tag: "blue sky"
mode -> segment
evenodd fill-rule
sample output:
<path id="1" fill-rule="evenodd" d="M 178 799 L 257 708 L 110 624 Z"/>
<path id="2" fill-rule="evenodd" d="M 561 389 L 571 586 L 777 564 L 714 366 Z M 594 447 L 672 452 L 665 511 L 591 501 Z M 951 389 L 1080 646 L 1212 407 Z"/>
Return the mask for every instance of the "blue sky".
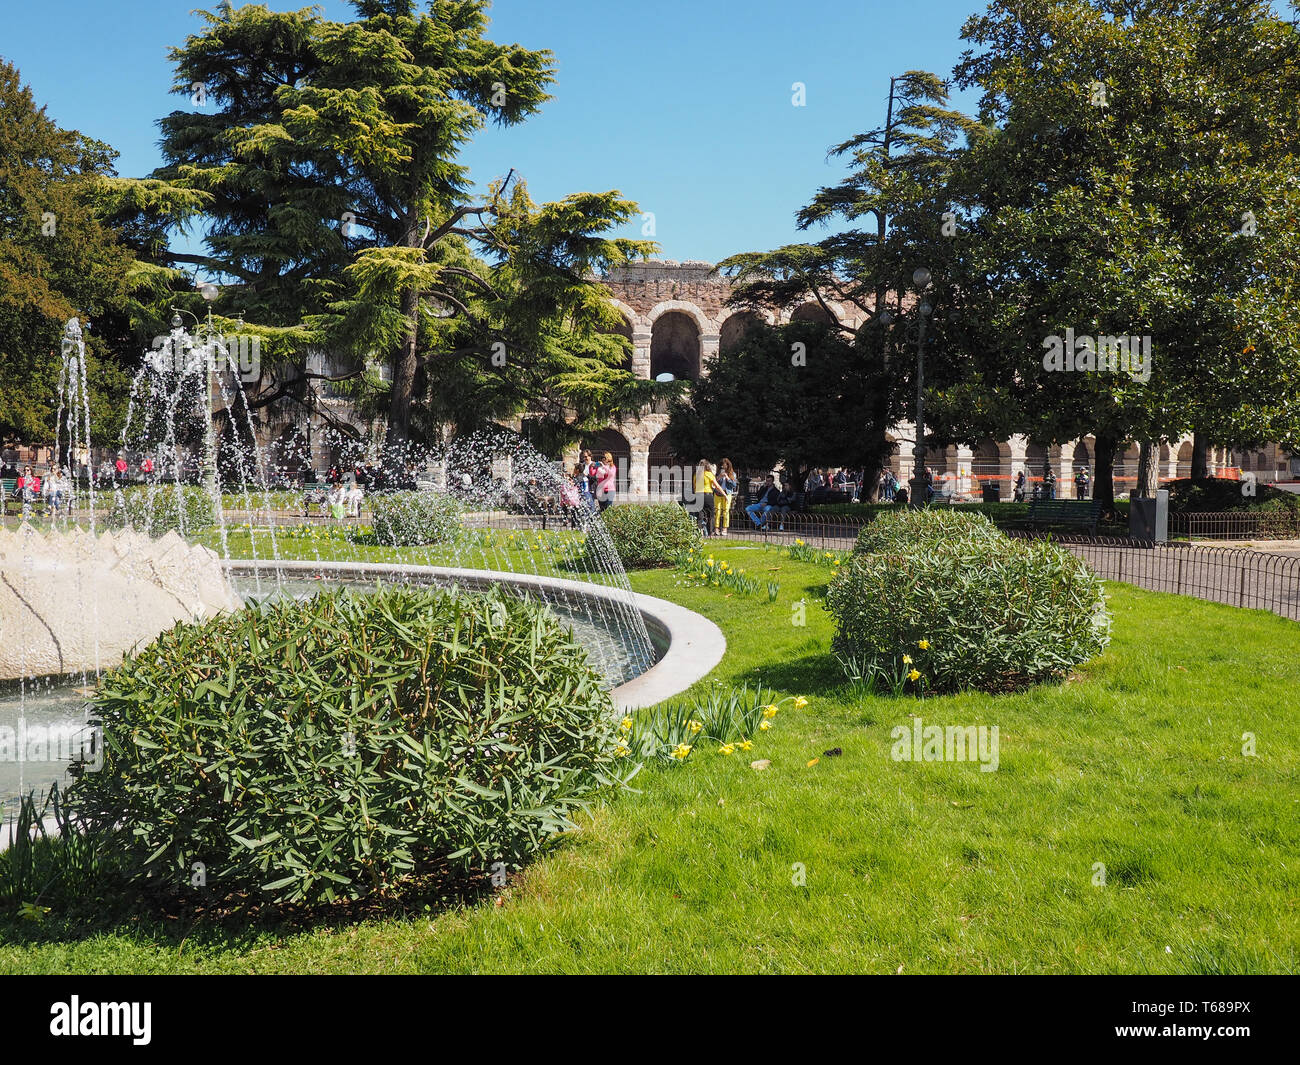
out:
<path id="1" fill-rule="evenodd" d="M 766 249 L 800 238 L 792 217 L 818 187 L 840 180 L 843 163 L 825 158 L 828 146 L 882 123 L 889 76 L 915 67 L 947 75 L 964 47 L 958 36 L 964 18 L 984 7 L 984 0 L 931 0 L 923 5 L 879 0 L 496 0 L 489 36 L 555 52 L 558 80 L 542 113 L 513 130 L 486 129 L 465 157 L 476 181 L 485 182 L 515 167 L 527 180 L 534 199 L 555 199 L 574 191 L 616 188 L 653 215 L 663 258 L 717 260 L 733 252 Z M 173 75 L 166 52 L 200 27 L 199 0 L 43 0 L 0 0 L 0 56 L 14 63 L 55 122 L 107 141 L 120 151 L 119 172 L 140 177 L 158 165 L 156 119 L 190 102 L 169 92 Z M 319 4 L 330 18 L 349 19 L 352 8 L 341 0 Z M 806 85 L 806 107 L 792 106 L 792 83 Z M 290 0 L 266 0 L 276 10 L 307 6 Z M 959 105 L 973 111 L 974 100 L 958 97 Z M 624 234 L 640 237 L 640 220 Z"/>

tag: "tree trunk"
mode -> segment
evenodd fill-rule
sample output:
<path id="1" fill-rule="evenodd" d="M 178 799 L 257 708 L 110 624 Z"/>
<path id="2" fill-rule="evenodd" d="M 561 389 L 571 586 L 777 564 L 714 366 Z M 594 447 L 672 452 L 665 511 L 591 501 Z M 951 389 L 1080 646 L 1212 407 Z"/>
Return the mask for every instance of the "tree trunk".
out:
<path id="1" fill-rule="evenodd" d="M 1113 477 L 1114 467 L 1114 454 L 1119 442 L 1112 434 L 1099 432 L 1095 434 L 1094 478 L 1093 498 L 1101 503 L 1102 514 L 1111 515 L 1115 514 L 1114 481 Z"/>
<path id="2" fill-rule="evenodd" d="M 407 333 L 394 360 L 389 413 L 385 442 L 385 450 L 405 444 L 410 438 L 410 410 L 414 397 L 414 385 L 418 364 L 417 355 L 419 312 L 419 293 L 415 287 L 409 287 L 401 295 L 401 313 L 407 321 Z M 409 247 L 418 247 L 422 241 L 417 218 L 410 218 L 403 245 Z"/>
<path id="3" fill-rule="evenodd" d="M 1193 448 L 1192 452 L 1190 476 L 1193 480 L 1204 479 L 1208 477 L 1208 441 L 1204 434 L 1196 430 L 1193 435 Z"/>
<path id="4" fill-rule="evenodd" d="M 1159 466 L 1158 462 L 1159 448 L 1158 442 L 1143 439 L 1139 446 L 1139 456 L 1137 482 L 1133 493 L 1135 497 L 1151 499 L 1155 498 L 1159 483 Z"/>

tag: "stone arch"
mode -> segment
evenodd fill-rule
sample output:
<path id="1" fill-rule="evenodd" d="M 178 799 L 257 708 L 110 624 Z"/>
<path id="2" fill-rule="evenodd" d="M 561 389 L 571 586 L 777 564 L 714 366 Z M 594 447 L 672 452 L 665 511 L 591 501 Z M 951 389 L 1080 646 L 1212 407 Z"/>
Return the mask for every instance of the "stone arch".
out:
<path id="1" fill-rule="evenodd" d="M 734 312 L 724 320 L 719 331 L 719 352 L 724 353 L 736 347 L 750 330 L 760 324 L 764 324 L 767 320 L 763 314 L 753 308 Z"/>
<path id="2" fill-rule="evenodd" d="M 790 313 L 788 321 L 805 321 L 818 323 L 830 326 L 836 325 L 835 316 L 843 317 L 839 309 L 828 302 L 827 306 L 833 308 L 830 313 L 815 301 L 808 301 L 796 306 Z"/>
<path id="3" fill-rule="evenodd" d="M 666 300 L 657 304 L 648 311 L 644 318 L 645 326 L 652 330 L 659 318 L 670 312 L 677 311 L 687 315 L 694 320 L 701 334 L 711 333 L 714 329 L 714 323 L 697 305 L 688 301 L 674 300 Z"/>
<path id="4" fill-rule="evenodd" d="M 1011 449 L 1007 444 L 988 438 L 978 444 L 972 451 L 971 465 L 972 479 L 977 487 L 987 484 L 992 484 L 998 488 L 1000 496 L 1010 496 L 1012 475 L 1011 468 Z"/>
<path id="5" fill-rule="evenodd" d="M 1186 440 L 1178 447 L 1176 462 L 1176 476 L 1181 479 L 1190 478 L 1194 449 L 1192 440 Z"/>
<path id="6" fill-rule="evenodd" d="M 701 372 L 703 359 L 702 334 L 697 318 L 680 309 L 669 309 L 655 316 L 651 328 L 650 373 L 651 379 L 662 373 L 671 373 L 676 379 L 697 380 Z"/>

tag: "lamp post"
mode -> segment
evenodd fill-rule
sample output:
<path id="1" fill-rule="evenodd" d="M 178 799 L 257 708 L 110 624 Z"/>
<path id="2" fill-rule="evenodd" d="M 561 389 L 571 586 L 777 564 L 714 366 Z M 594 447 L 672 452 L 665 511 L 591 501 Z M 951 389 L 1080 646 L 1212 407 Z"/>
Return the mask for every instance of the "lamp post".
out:
<path id="1" fill-rule="evenodd" d="M 923 266 L 913 272 L 913 281 L 921 298 L 917 308 L 918 314 L 915 424 L 914 466 L 910 487 L 910 501 L 913 506 L 922 506 L 926 501 L 927 486 L 925 472 L 926 447 L 924 441 L 925 430 L 924 419 L 924 344 L 926 324 L 932 312 L 932 306 L 924 296 L 931 279 L 931 272 Z"/>

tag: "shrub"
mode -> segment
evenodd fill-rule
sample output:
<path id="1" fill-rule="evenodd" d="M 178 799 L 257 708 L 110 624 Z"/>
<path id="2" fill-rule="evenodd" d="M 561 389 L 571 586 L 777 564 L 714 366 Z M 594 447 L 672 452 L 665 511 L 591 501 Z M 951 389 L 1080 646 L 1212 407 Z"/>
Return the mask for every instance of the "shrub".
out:
<path id="1" fill-rule="evenodd" d="M 1000 535 L 991 538 L 971 537 L 953 542 L 925 541 L 885 554 L 858 554 L 831 580 L 826 603 L 838 622 L 834 645 L 837 653 L 853 662 L 860 673 L 873 673 L 892 685 L 892 678 L 909 678 L 916 689 L 1008 691 L 1063 674 L 1100 652 L 1109 640 L 1109 629 L 1100 580 L 1079 558 L 1046 541 L 1012 540 Z"/>
<path id="2" fill-rule="evenodd" d="M 604 525 L 625 568 L 643 568 L 672 565 L 683 555 L 702 546 L 703 537 L 692 515 L 678 504 L 619 504 L 606 509 L 602 515 Z M 589 554 L 592 549 L 589 538 Z"/>
<path id="3" fill-rule="evenodd" d="M 103 837 L 116 865 L 131 881 L 189 892 L 196 861 L 204 867 L 207 890 L 272 903 L 327 902 L 389 892 L 426 873 L 466 873 L 500 861 L 514 868 L 553 839 L 599 788 L 616 780 L 616 720 L 608 693 L 564 625 L 541 607 L 494 593 L 475 595 L 400 586 L 382 586 L 370 594 L 331 590 L 304 600 L 255 605 L 197 624 L 178 624 L 102 680 L 95 699 L 104 734 L 104 767 L 75 781 L 68 801 Z"/>
<path id="4" fill-rule="evenodd" d="M 1218 512 L 1234 510 L 1253 510 L 1276 511 L 1292 515 L 1300 511 L 1300 496 L 1261 482 L 1254 484 L 1254 495 L 1243 495 L 1243 481 L 1224 478 L 1207 478 L 1194 480 L 1187 478 L 1171 481 L 1164 486 L 1170 490 L 1169 508 L 1171 512 Z"/>
<path id="5" fill-rule="evenodd" d="M 391 546 L 412 546 L 453 543 L 462 532 L 460 504 L 452 497 L 436 492 L 404 491 L 371 496 L 374 535 L 379 543 Z"/>
<path id="6" fill-rule="evenodd" d="M 859 531 L 854 551 L 858 553 L 871 553 L 905 551 L 913 546 L 938 542 L 951 543 L 958 541 L 988 542 L 1005 539 L 990 519 L 983 514 L 947 508 L 925 508 L 921 509 L 901 509 L 880 516 Z"/>
<path id="7" fill-rule="evenodd" d="M 107 522 L 111 528 L 129 527 L 155 537 L 174 529 L 184 534 L 206 530 L 216 524 L 217 514 L 213 499 L 203 487 L 190 485 L 161 484 L 128 487 L 113 493 Z"/>

